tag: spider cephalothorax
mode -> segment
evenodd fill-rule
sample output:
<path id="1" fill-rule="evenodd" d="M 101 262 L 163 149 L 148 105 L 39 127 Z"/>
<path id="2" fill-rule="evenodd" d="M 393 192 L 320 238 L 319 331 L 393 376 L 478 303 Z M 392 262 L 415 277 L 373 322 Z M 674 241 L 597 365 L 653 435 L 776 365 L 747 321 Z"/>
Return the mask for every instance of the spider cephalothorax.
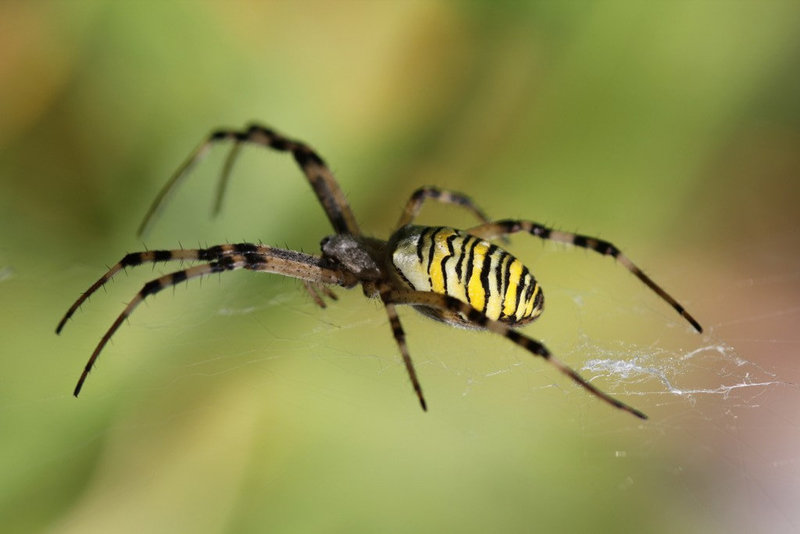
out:
<path id="1" fill-rule="evenodd" d="M 206 274 L 241 269 L 274 273 L 302 280 L 317 304 L 325 306 L 322 295 L 334 298 L 327 285 L 351 288 L 360 284 L 366 296 L 381 298 L 415 392 L 423 409 L 427 406 L 410 356 L 395 305 L 409 305 L 428 316 L 454 326 L 487 330 L 501 335 L 535 355 L 544 358 L 586 390 L 610 404 L 645 420 L 644 413 L 606 394 L 580 376 L 576 371 L 554 358 L 543 344 L 514 330 L 536 319 L 542 313 L 544 300 L 541 288 L 529 268 L 493 241 L 523 231 L 537 237 L 571 244 L 613 257 L 682 315 L 700 333 L 701 327 L 684 308 L 638 268 L 611 243 L 591 237 L 559 231 L 531 221 L 507 220 L 491 222 L 466 195 L 427 186 L 415 191 L 406 204 L 394 233 L 386 241 L 362 235 L 343 193 L 322 158 L 307 145 L 255 124 L 241 131 L 224 129 L 213 132 L 174 174 L 153 203 L 139 230 L 143 232 L 167 197 L 193 164 L 203 157 L 214 143 L 226 140 L 235 142 L 222 172 L 215 209 L 219 208 L 232 165 L 242 143 L 248 142 L 291 153 L 309 181 L 336 233 L 321 240 L 321 256 L 250 243 L 228 244 L 201 249 L 157 250 L 127 254 L 78 298 L 58 324 L 57 333 L 87 298 L 123 268 L 147 263 L 177 260 L 198 261 L 197 265 L 148 281 L 107 330 L 89 359 L 73 392 L 77 397 L 98 356 L 116 330 L 144 298 L 172 285 Z M 482 222 L 468 230 L 411 225 L 425 199 L 463 206 Z"/>

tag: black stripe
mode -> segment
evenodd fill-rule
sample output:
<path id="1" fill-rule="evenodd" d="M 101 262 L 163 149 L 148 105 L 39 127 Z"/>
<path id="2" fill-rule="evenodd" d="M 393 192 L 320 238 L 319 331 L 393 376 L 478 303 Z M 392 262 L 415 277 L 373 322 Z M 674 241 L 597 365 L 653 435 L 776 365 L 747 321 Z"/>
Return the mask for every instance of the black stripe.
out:
<path id="1" fill-rule="evenodd" d="M 449 311 L 453 311 L 455 312 L 460 311 L 462 307 L 462 303 L 458 300 L 453 297 L 446 296 L 445 303 L 446 307 Z"/>
<path id="2" fill-rule="evenodd" d="M 510 281 L 510 267 L 513 261 L 511 254 L 506 253 L 504 260 L 507 260 L 505 266 L 502 270 L 503 278 L 503 288 L 501 292 L 501 316 L 506 315 L 504 311 L 506 304 L 506 295 Z"/>
<path id="3" fill-rule="evenodd" d="M 142 253 L 129 253 L 120 261 L 120 265 L 123 267 L 140 265 L 142 262 Z"/>
<path id="4" fill-rule="evenodd" d="M 488 302 L 491 294 L 489 284 L 489 275 L 491 271 L 491 258 L 493 254 L 499 247 L 493 244 L 487 249 L 481 269 L 480 277 L 481 285 L 484 291 L 484 303 L 481 311 L 486 312 L 488 306 Z"/>
<path id="5" fill-rule="evenodd" d="M 531 300 L 532 295 L 537 285 L 536 281 L 532 276 L 530 285 L 528 285 L 525 296 L 526 307 L 527 307 L 527 303 Z"/>
<path id="6" fill-rule="evenodd" d="M 512 341 L 519 344 L 528 350 L 546 359 L 550 359 L 550 354 L 544 345 L 524 336 L 514 330 L 509 329 L 505 334 L 505 336 Z M 579 376 L 579 380 L 582 384 L 584 382 Z"/>
<path id="7" fill-rule="evenodd" d="M 480 326 L 485 326 L 488 321 L 488 317 L 483 313 L 474 308 L 470 308 L 467 314 L 467 319 L 471 322 Z"/>
<path id="8" fill-rule="evenodd" d="M 549 239 L 551 234 L 551 230 L 545 227 L 538 224 L 534 224 L 529 232 L 535 235 L 544 239 Z"/>
<path id="9" fill-rule="evenodd" d="M 429 237 L 427 238 L 430 242 L 430 247 L 428 251 L 428 259 L 426 269 L 428 276 L 429 288 L 430 286 L 432 290 L 432 283 L 431 270 L 433 263 L 433 259 L 436 248 L 436 244 L 435 237 L 443 228 L 434 228 L 427 231 L 432 231 Z"/>
<path id="10" fill-rule="evenodd" d="M 293 151 L 294 158 L 301 167 L 306 168 L 310 162 L 311 163 L 321 166 L 325 166 L 325 164 L 321 157 L 319 156 L 308 147 L 302 147 Z"/>
<path id="11" fill-rule="evenodd" d="M 453 242 L 458 234 L 454 233 L 446 238 L 446 243 L 448 250 L 448 255 L 443 259 L 441 263 L 441 267 L 443 279 L 443 290 L 444 294 L 448 294 L 447 285 L 448 287 L 448 278 L 446 270 L 446 264 L 448 260 L 454 256 L 454 251 Z"/>
<path id="12" fill-rule="evenodd" d="M 468 256 L 465 261 L 467 262 L 467 269 L 465 275 L 464 283 L 465 287 L 465 292 L 467 299 L 468 303 L 472 304 L 471 303 L 469 288 L 469 282 L 471 278 L 474 266 L 474 250 L 476 246 L 480 243 L 480 240 L 474 237 L 470 238 L 474 240 L 469 248 L 467 255 Z"/>
<path id="13" fill-rule="evenodd" d="M 227 270 L 232 270 L 237 260 L 235 256 L 225 256 L 217 262 L 211 263 L 210 265 L 212 268 L 212 272 L 219 272 Z"/>
<path id="14" fill-rule="evenodd" d="M 522 335 L 517 332 L 513 330 L 509 329 L 505 334 L 505 336 L 509 339 L 514 342 L 519 343 L 524 339 Z"/>
<path id="15" fill-rule="evenodd" d="M 456 275 L 459 281 L 463 280 L 462 279 L 462 269 L 463 263 L 465 259 L 466 253 L 466 245 L 469 238 L 465 236 L 461 236 L 463 238 L 460 244 L 459 249 L 459 259 L 456 265 L 455 270 Z"/>
<path id="16" fill-rule="evenodd" d="M 153 252 L 153 261 L 157 262 L 170 260 L 172 257 L 172 252 L 168 250 L 157 250 Z"/>
<path id="17" fill-rule="evenodd" d="M 244 258 L 247 268 L 254 268 L 261 267 L 268 264 L 269 257 L 263 255 L 258 253 L 244 253 Z"/>
<path id="18" fill-rule="evenodd" d="M 407 285 L 407 286 L 411 288 L 416 289 L 410 281 L 398 267 L 393 263 L 392 264 L 392 268 L 393 266 L 394 270 Z"/>
<path id="19" fill-rule="evenodd" d="M 404 332 L 398 318 L 396 317 L 391 317 L 391 324 L 394 336 L 397 339 L 404 339 Z"/>
<path id="20" fill-rule="evenodd" d="M 540 287 L 538 293 L 537 291 L 536 297 L 532 311 L 535 310 L 541 310 L 543 305 L 543 292 Z"/>
<path id="21" fill-rule="evenodd" d="M 187 275 L 185 271 L 177 271 L 179 272 L 175 272 L 170 275 L 170 283 L 173 285 L 177 284 L 186 280 L 187 279 Z"/>
<path id="22" fill-rule="evenodd" d="M 443 229 L 441 228 L 435 228 L 427 230 L 429 231 L 433 230 L 427 238 L 430 242 L 430 247 L 428 253 L 427 267 L 426 269 L 430 277 L 431 268 L 436 247 L 436 243 L 435 238 L 438 233 Z"/>
<path id="23" fill-rule="evenodd" d="M 424 259 L 423 254 L 423 249 L 424 241 L 423 236 L 427 230 L 423 230 L 418 234 L 417 249 L 417 255 L 420 265 L 422 265 Z"/>
<path id="24" fill-rule="evenodd" d="M 281 151 L 285 151 L 290 149 L 291 144 L 286 138 L 273 137 L 269 142 L 269 146 L 276 150 Z"/>
<path id="25" fill-rule="evenodd" d="M 523 265 L 517 285 L 515 297 L 515 304 L 513 312 L 515 316 L 518 309 L 520 308 L 521 304 L 522 293 L 524 285 L 524 281 L 527 270 Z M 524 313 L 524 307 L 523 310 Z"/>
<path id="26" fill-rule="evenodd" d="M 500 299 L 500 312 L 498 317 L 503 316 L 503 312 L 505 297 L 505 290 L 503 286 L 505 276 L 504 275 L 503 263 L 511 255 L 503 250 L 500 250 L 500 259 L 497 264 L 495 271 L 496 279 L 496 286 Z"/>
<path id="27" fill-rule="evenodd" d="M 607 241 L 601 240 L 596 240 L 596 250 L 602 254 L 611 256 L 615 258 L 619 255 L 620 252 L 614 245 Z"/>
<path id="28" fill-rule="evenodd" d="M 248 243 L 237 243 L 232 246 L 232 250 L 237 253 L 241 253 L 242 254 L 252 252 L 257 252 L 259 247 L 254 244 Z"/>
<path id="29" fill-rule="evenodd" d="M 140 293 L 143 298 L 149 295 L 155 294 L 163 288 L 160 281 L 157 279 L 146 283 Z"/>
<path id="30" fill-rule="evenodd" d="M 226 253 L 225 248 L 221 245 L 216 245 L 218 246 L 213 246 L 207 249 L 201 249 L 198 254 L 198 259 L 207 261 L 212 259 L 216 259 Z"/>

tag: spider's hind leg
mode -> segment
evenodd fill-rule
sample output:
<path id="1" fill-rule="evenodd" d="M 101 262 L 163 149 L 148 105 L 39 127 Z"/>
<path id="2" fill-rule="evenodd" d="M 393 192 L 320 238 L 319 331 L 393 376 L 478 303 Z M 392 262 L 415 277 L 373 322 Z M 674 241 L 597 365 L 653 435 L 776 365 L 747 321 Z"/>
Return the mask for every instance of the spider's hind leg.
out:
<path id="1" fill-rule="evenodd" d="M 703 331 L 701 326 L 683 306 L 650 278 L 612 243 L 601 239 L 584 235 L 556 230 L 535 222 L 523 220 L 502 220 L 495 222 L 483 224 L 466 230 L 470 234 L 485 239 L 492 239 L 518 232 L 526 232 L 545 240 L 557 241 L 592 250 L 600 254 L 614 258 L 629 271 L 677 311 L 699 334 Z"/>
<path id="2" fill-rule="evenodd" d="M 543 358 L 581 387 L 600 399 L 616 408 L 623 410 L 641 419 L 648 419 L 644 413 L 620 401 L 599 389 L 581 376 L 578 372 L 554 357 L 543 344 L 518 332 L 510 327 L 500 322 L 489 319 L 485 314 L 466 303 L 455 298 L 437 293 L 405 290 L 389 290 L 382 297 L 389 310 L 389 304 L 399 304 L 423 306 L 459 314 L 464 317 L 478 328 L 482 328 L 501 335 L 536 356 Z M 405 349 L 404 339 L 401 329 L 400 334 L 403 340 L 401 350 Z M 406 350 L 403 357 L 410 362 Z M 396 322 L 392 322 L 393 330 Z M 396 332 L 395 337 L 400 341 Z M 412 382 L 416 377 L 412 375 Z"/>
<path id="3" fill-rule="evenodd" d="M 445 190 L 431 186 L 423 186 L 414 191 L 405 206 L 396 226 L 396 228 L 401 228 L 406 225 L 411 223 L 418 215 L 425 200 L 430 199 L 446 204 L 452 204 L 460 206 L 471 212 L 476 218 L 485 223 L 490 221 L 485 214 L 474 202 L 469 196 L 455 191 Z"/>
<path id="4" fill-rule="evenodd" d="M 390 292 L 381 293 L 381 297 L 388 315 L 394 338 L 398 345 L 408 374 L 423 411 L 427 411 L 427 407 L 425 399 L 405 340 L 405 333 L 401 324 L 394 305 L 389 299 Z"/>
<path id="5" fill-rule="evenodd" d="M 396 226 L 396 230 L 412 223 L 420 213 L 423 204 L 426 199 L 431 199 L 444 204 L 450 204 L 459 206 L 464 208 L 485 224 L 489 223 L 490 219 L 486 215 L 475 203 L 472 198 L 462 193 L 454 191 L 442 189 L 432 186 L 423 186 L 414 191 L 407 202 Z M 499 238 L 503 243 L 507 244 L 511 241 L 504 235 Z"/>

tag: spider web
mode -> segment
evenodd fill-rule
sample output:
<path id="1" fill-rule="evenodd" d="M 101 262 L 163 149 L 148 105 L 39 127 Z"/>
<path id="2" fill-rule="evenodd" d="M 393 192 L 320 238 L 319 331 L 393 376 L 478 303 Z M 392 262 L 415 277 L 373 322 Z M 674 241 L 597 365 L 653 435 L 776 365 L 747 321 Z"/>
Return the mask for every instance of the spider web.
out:
<path id="1" fill-rule="evenodd" d="M 576 258 L 556 259 L 564 252 L 549 247 L 537 260 L 549 282 L 550 327 L 532 328 L 523 330 L 528 336 L 546 336 L 549 347 L 600 387 L 642 409 L 652 417 L 623 448 L 595 452 L 594 460 L 663 457 L 667 461 L 620 482 L 620 489 L 667 468 L 688 497 L 684 507 L 700 517 L 712 517 L 711 524 L 730 531 L 787 532 L 800 528 L 796 503 L 800 501 L 800 373 L 798 320 L 800 316 L 800 267 L 793 258 L 754 253 L 774 260 L 744 267 L 744 275 L 720 276 L 713 264 L 693 275 L 709 286 L 699 287 L 689 307 L 699 315 L 707 332 L 698 336 L 655 297 L 631 282 L 627 273 L 614 274 L 614 266 L 587 275 L 584 265 L 560 277 L 546 271 L 562 271 L 563 265 L 575 263 Z M 539 404 L 552 388 L 564 393 L 565 407 L 586 435 L 624 437 L 632 430 L 607 412 L 608 407 L 568 384 L 552 369 L 492 336 L 446 329 L 408 311 L 402 315 L 413 356 L 428 391 L 448 381 L 467 399 L 474 395 L 524 410 Z M 334 348 L 322 361 L 384 385 L 392 383 L 393 392 L 413 402 L 382 308 L 375 303 L 362 306 L 360 294 L 323 313 L 288 285 L 271 304 L 286 306 L 305 323 L 307 333 L 298 333 L 298 343 L 310 351 Z M 355 340 L 366 329 L 386 339 L 380 350 L 367 350 Z M 560 279 L 565 277 L 577 281 L 577 290 Z M 680 284 L 667 278 L 663 283 L 671 288 Z M 347 397 L 347 393 L 336 391 L 334 397 Z M 565 328 L 551 326 L 572 323 Z M 455 341 L 465 335 L 467 342 Z"/>
<path id="2" fill-rule="evenodd" d="M 643 425 L 618 414 L 567 381 L 552 368 L 495 336 L 445 327 L 407 310 L 400 311 L 414 361 L 433 410 L 462 410 L 478 420 L 483 412 L 506 418 L 509 429 L 520 422 L 514 417 L 545 417 L 549 410 L 593 444 L 586 454 L 592 467 L 606 465 L 627 473 L 613 490 L 625 491 L 664 477 L 665 470 L 684 497 L 682 513 L 699 517 L 714 531 L 788 532 L 800 527 L 796 504 L 800 498 L 800 364 L 797 359 L 800 267 L 793 258 L 754 254 L 773 259 L 725 276 L 714 262 L 683 274 L 676 262 L 657 270 L 678 275 L 656 277 L 667 289 L 695 283 L 684 292 L 694 298 L 684 302 L 707 330 L 698 336 L 670 309 L 612 263 L 592 269 L 585 264 L 592 261 L 553 245 L 531 262 L 545 287 L 547 312 L 523 333 L 544 341 L 552 351 L 604 390 L 646 412 L 651 419 Z M 364 404 L 378 403 L 378 411 L 415 402 L 383 309 L 376 301 L 365 301 L 359 291 L 337 291 L 341 300 L 320 311 L 296 281 L 275 277 L 240 276 L 203 278 L 201 289 L 191 282 L 188 296 L 183 287 L 144 306 L 150 311 L 133 315 L 132 327 L 121 329 L 112 354 L 101 363 L 108 369 L 122 361 L 133 369 L 109 369 L 91 384 L 97 390 L 116 387 L 113 382 L 128 374 L 147 373 L 151 388 L 196 384 L 205 389 L 227 374 L 273 375 L 292 402 L 344 404 L 358 412 Z M 162 343 L 183 356 L 159 362 L 160 370 L 142 361 L 141 342 L 153 347 Z M 80 321 L 70 326 L 96 338 L 96 328 Z M 300 380 L 283 367 L 298 363 L 304 369 Z M 478 435 L 486 431 L 476 425 L 466 431 Z M 114 286 L 109 292 L 124 294 L 129 290 Z M 198 341 L 209 350 L 198 351 Z"/>
<path id="3" fill-rule="evenodd" d="M 631 403 L 644 403 L 652 419 L 640 436 L 639 449 L 620 454 L 648 452 L 667 455 L 676 475 L 675 480 L 695 501 L 686 505 L 700 516 L 712 516 L 726 531 L 790 532 L 800 528 L 796 503 L 800 501 L 800 365 L 798 358 L 800 307 L 796 298 L 800 293 L 800 271 L 794 257 L 774 255 L 774 249 L 754 251 L 751 257 L 766 259 L 744 267 L 745 276 L 706 276 L 711 286 L 692 302 L 692 309 L 704 309 L 706 334 L 694 338 L 666 326 L 649 344 L 627 343 L 592 335 L 580 336 L 572 352 L 588 355 L 580 370 L 585 376 L 596 377 L 627 395 Z M 604 427 L 588 421 L 583 429 L 590 432 L 605 432 Z M 700 472 L 701 484 L 694 478 Z"/>

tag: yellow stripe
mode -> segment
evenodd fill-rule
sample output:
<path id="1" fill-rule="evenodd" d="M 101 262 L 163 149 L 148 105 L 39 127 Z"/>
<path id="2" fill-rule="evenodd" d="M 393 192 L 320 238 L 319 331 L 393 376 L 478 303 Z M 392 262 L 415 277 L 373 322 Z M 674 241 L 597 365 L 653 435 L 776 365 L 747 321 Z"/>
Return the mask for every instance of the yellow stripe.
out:
<path id="1" fill-rule="evenodd" d="M 516 297 L 516 293 L 522 272 L 522 264 L 519 260 L 514 259 L 509 267 L 509 281 L 505 296 L 505 305 L 503 311 L 504 315 L 511 316 L 515 311 L 517 306 Z"/>
<path id="2" fill-rule="evenodd" d="M 486 297 L 481 283 L 480 276 L 485 258 L 485 255 L 488 250 L 488 243 L 481 241 L 475 246 L 472 259 L 473 268 L 470 279 L 468 282 L 468 294 L 472 307 L 482 311 L 486 301 Z"/>
<path id="3" fill-rule="evenodd" d="M 502 261 L 506 253 L 498 248 L 492 253 L 489 275 L 489 297 L 485 313 L 491 320 L 497 320 L 500 316 L 502 309 L 503 299 L 500 293 L 500 288 L 497 284 L 497 272 L 501 267 Z"/>
<path id="4" fill-rule="evenodd" d="M 526 309 L 528 302 L 525 298 L 525 294 L 531 281 L 530 275 L 526 273 L 520 283 L 522 287 L 522 291 L 520 293 L 520 297 L 515 314 L 516 319 L 519 320 L 526 316 Z"/>
<path id="5" fill-rule="evenodd" d="M 440 231 L 434 237 L 431 244 L 434 248 L 431 264 L 427 266 L 431 281 L 432 291 L 437 293 L 444 294 L 445 292 L 444 278 L 445 274 L 442 269 L 442 262 L 450 255 L 447 246 L 446 239 L 454 233 L 453 231 L 446 232 Z"/>
<path id="6" fill-rule="evenodd" d="M 531 297 L 526 304 L 524 317 L 530 316 L 532 312 L 536 294 L 538 291 L 538 285 L 535 281 L 531 280 L 534 285 L 534 289 L 532 293 Z"/>
<path id="7" fill-rule="evenodd" d="M 456 274 L 456 267 L 462 256 L 466 254 L 466 246 L 465 248 L 466 238 L 462 235 L 458 235 L 452 242 L 454 254 L 447 262 L 444 275 L 447 277 L 447 294 L 464 302 L 467 302 L 466 291 L 466 286 Z M 466 268 L 462 265 L 462 270 Z"/>

